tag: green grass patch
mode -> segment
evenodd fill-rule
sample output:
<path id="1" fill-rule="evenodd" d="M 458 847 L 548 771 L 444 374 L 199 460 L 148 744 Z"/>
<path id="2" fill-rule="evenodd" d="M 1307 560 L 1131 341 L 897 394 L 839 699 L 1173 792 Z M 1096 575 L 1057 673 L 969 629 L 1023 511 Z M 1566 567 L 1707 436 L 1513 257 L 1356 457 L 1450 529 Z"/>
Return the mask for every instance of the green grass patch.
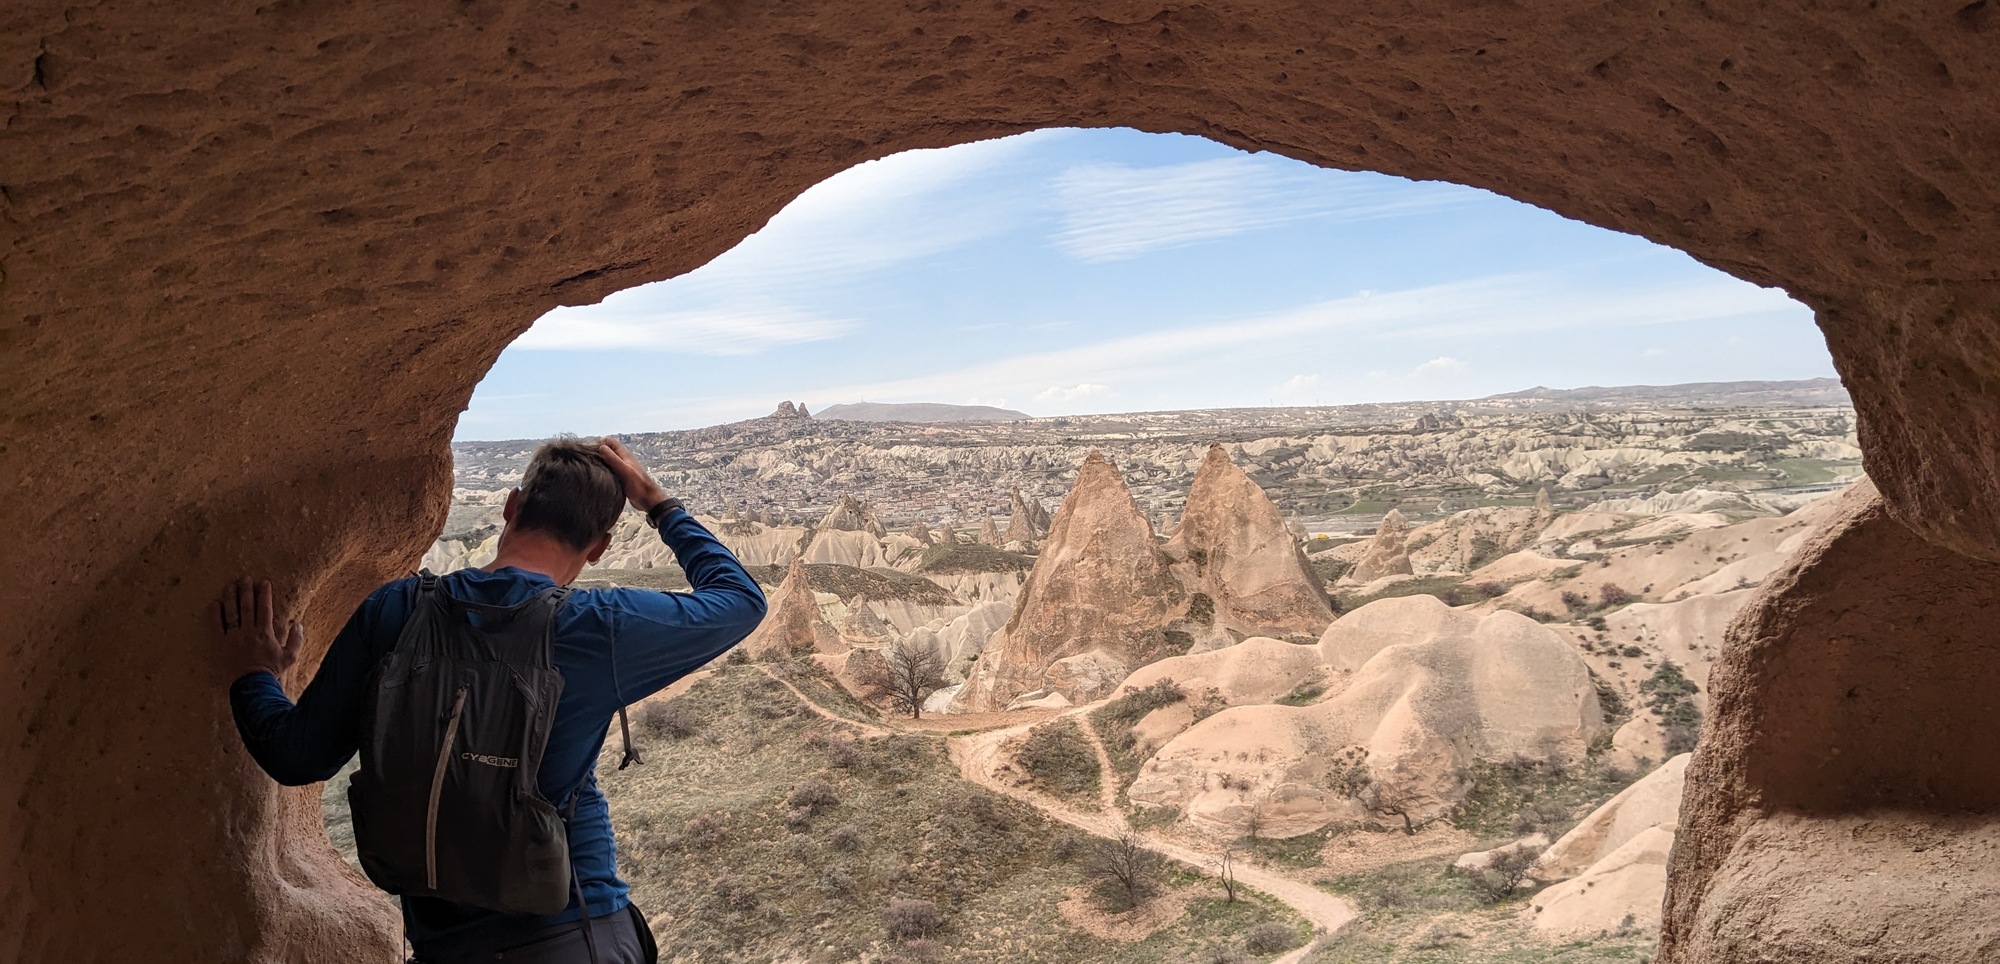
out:
<path id="1" fill-rule="evenodd" d="M 1089 714 L 1089 722 L 1098 735 L 1113 766 L 1120 794 L 1132 782 L 1153 748 L 1141 745 L 1132 728 L 1152 711 L 1186 700 L 1186 693 L 1171 680 L 1161 680 L 1111 701 Z"/>
<path id="2" fill-rule="evenodd" d="M 1656 952 L 1657 940 L 1649 936 L 1629 935 L 1560 943 L 1544 940 L 1533 929 L 1524 909 L 1526 891 L 1498 903 L 1470 878 L 1448 872 L 1452 857 L 1438 857 L 1400 863 L 1324 881 L 1322 885 L 1355 901 L 1362 916 L 1316 946 L 1306 957 L 1308 964 L 1506 964 L 1650 962 Z"/>
<path id="3" fill-rule="evenodd" d="M 1475 764 L 1469 771 L 1472 783 L 1463 801 L 1454 808 L 1451 815 L 1453 824 L 1495 844 L 1540 831 L 1554 840 L 1584 816 L 1637 779 L 1637 775 L 1608 766 L 1595 757 L 1576 764 L 1524 760 Z"/>
<path id="4" fill-rule="evenodd" d="M 1101 805 L 1099 795 L 1104 777 L 1097 755 L 1073 719 L 1062 719 L 1032 728 L 1015 752 L 1015 760 L 1030 777 L 1037 789 L 1083 808 L 1096 809 Z"/>

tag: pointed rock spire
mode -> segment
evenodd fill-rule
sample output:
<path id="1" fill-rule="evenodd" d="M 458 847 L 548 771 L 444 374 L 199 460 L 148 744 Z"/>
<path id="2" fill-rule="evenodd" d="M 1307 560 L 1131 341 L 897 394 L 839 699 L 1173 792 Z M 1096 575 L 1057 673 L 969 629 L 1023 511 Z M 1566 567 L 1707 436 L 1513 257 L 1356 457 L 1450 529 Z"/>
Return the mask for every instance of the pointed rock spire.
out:
<path id="1" fill-rule="evenodd" d="M 1003 537 L 1003 543 L 1020 543 L 1027 546 L 1046 536 L 1046 524 L 1038 521 L 1037 515 L 1045 517 L 1046 513 L 1039 504 L 1038 500 L 1032 503 L 1024 498 L 1019 488 L 1012 489 L 1008 526 Z"/>
<path id="2" fill-rule="evenodd" d="M 1211 597 L 1214 624 L 1244 636 L 1309 637 L 1316 640 L 1334 618 L 1322 586 L 1301 552 L 1282 514 L 1258 485 L 1231 460 L 1224 446 L 1212 444 L 1195 476 L 1178 530 L 1167 546 L 1168 554 L 1187 561 L 1176 569 L 1190 589 Z"/>
<path id="3" fill-rule="evenodd" d="M 1351 578 L 1357 582 L 1366 583 L 1385 576 L 1413 574 L 1413 570 L 1407 549 L 1408 521 L 1400 511 L 1392 508 L 1383 518 L 1376 533 L 1351 572 Z"/>
<path id="4" fill-rule="evenodd" d="M 783 582 L 778 588 L 763 620 L 742 645 L 755 657 L 797 654 L 811 652 L 834 653 L 844 652 L 848 645 L 821 612 L 808 577 L 803 559 L 794 558 Z"/>
<path id="5" fill-rule="evenodd" d="M 1077 704 L 1101 697 L 1098 684 L 1117 685 L 1123 673 L 1075 673 L 1056 668 L 1057 662 L 1078 657 L 1098 667 L 1136 667 L 1179 652 L 1163 631 L 1187 610 L 1187 594 L 1170 571 L 1170 560 L 1155 542 L 1151 528 L 1115 466 L 1095 450 L 1080 466 L 1075 483 L 1057 511 L 1046 541 L 1019 594 L 1008 625 L 990 641 L 953 704 L 955 709 L 982 711 L 1003 709 L 1019 695 L 1048 687 L 1071 687 L 1063 695 Z"/>
<path id="6" fill-rule="evenodd" d="M 992 515 L 989 511 L 985 516 L 983 525 L 978 535 L 977 541 L 984 544 L 997 547 L 1003 544 L 1003 540 Z"/>
<path id="7" fill-rule="evenodd" d="M 906 534 L 923 546 L 927 547 L 936 545 L 937 541 L 934 537 L 929 527 L 920 520 L 912 523 Z"/>
<path id="8" fill-rule="evenodd" d="M 817 528 L 845 531 L 859 531 L 868 532 L 880 537 L 886 535 L 886 531 L 875 515 L 851 495 L 843 495 L 818 524 Z"/>

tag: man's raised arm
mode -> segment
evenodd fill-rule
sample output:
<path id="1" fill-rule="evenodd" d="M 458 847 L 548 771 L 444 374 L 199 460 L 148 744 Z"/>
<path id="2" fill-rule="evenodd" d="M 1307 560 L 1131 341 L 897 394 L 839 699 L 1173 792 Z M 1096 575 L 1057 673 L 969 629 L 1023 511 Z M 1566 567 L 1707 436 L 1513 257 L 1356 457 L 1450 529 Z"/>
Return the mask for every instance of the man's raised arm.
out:
<path id="1" fill-rule="evenodd" d="M 673 504 L 628 450 L 613 437 L 600 440 L 601 454 L 619 478 L 633 507 L 647 513 L 687 576 L 692 591 L 683 594 L 625 590 L 617 592 L 620 612 L 642 625 L 626 627 L 638 631 L 621 640 L 614 657 L 622 702 L 633 702 L 649 696 L 728 650 L 752 632 L 767 610 L 763 593 L 733 553 L 677 503 Z"/>

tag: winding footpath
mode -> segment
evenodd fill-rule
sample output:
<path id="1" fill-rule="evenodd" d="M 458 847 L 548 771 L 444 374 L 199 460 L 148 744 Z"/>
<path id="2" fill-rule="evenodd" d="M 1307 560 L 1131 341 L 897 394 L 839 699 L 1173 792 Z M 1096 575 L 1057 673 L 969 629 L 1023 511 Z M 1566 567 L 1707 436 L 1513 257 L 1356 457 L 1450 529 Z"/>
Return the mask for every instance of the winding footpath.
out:
<path id="1" fill-rule="evenodd" d="M 1010 726 L 945 738 L 949 754 L 965 779 L 1033 807 L 1050 818 L 1100 838 L 1116 839 L 1125 833 L 1134 833 L 1148 849 L 1205 874 L 1216 874 L 1220 857 L 1127 825 L 1117 802 L 1116 772 L 1101 739 L 1084 715 L 1088 706 L 1047 717 L 1038 717 Z M 1050 719 L 1075 716 L 1078 727 L 1092 747 L 1100 767 L 1100 814 L 1080 811 L 1000 777 L 1001 768 L 1008 765 L 1003 748 L 1007 741 Z M 1239 861 L 1233 869 L 1238 884 L 1264 893 L 1292 908 L 1315 927 L 1316 936 L 1330 934 L 1357 917 L 1357 910 L 1347 901 L 1309 883 L 1264 866 Z M 885 737 L 898 730 L 846 718 L 825 708 L 790 681 L 760 666 L 759 670 L 785 687 L 815 715 L 855 730 L 864 738 Z M 1311 949 L 1312 941 L 1273 960 L 1270 964 L 1300 964 Z"/>
<path id="2" fill-rule="evenodd" d="M 1029 805 L 1051 818 L 1096 836 L 1115 840 L 1123 833 L 1135 833 L 1147 848 L 1205 874 L 1215 874 L 1220 855 L 1201 851 L 1148 832 L 1131 830 L 1116 804 L 1115 773 L 1103 744 L 1080 710 L 1065 715 L 1078 715 L 1077 724 L 1095 750 L 1104 776 L 1100 783 L 1103 812 L 1094 814 L 1074 810 L 1048 797 L 1016 785 L 999 775 L 1006 762 L 1003 744 L 1043 721 L 1039 721 L 947 739 L 949 754 L 965 779 Z M 1316 934 L 1330 934 L 1357 917 L 1357 910 L 1347 901 L 1308 883 L 1267 867 L 1239 862 L 1233 869 L 1238 883 L 1266 894 L 1286 904 L 1315 926 Z M 1311 942 L 1273 960 L 1270 964 L 1299 964 L 1310 951 Z"/>

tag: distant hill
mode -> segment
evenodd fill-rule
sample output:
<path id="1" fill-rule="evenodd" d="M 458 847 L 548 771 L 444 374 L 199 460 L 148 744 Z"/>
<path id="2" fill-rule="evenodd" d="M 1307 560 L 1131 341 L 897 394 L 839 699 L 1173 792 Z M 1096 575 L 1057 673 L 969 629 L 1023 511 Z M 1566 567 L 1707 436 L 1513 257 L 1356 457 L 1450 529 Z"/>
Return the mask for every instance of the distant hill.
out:
<path id="1" fill-rule="evenodd" d="M 828 406 L 816 414 L 815 418 L 867 422 L 901 422 L 924 423 L 1005 421 L 1031 419 L 1026 413 L 989 406 L 929 403 L 892 404 L 860 402 Z"/>
<path id="2" fill-rule="evenodd" d="M 1589 386 L 1572 389 L 1554 389 L 1539 387 L 1472 400 L 1468 404 L 1519 402 L 1588 407 L 1621 406 L 1663 402 L 1702 407 L 1757 405 L 1851 405 L 1848 394 L 1841 382 L 1833 377 L 1789 381 L 1751 381 L 1692 383 L 1658 386 Z"/>

